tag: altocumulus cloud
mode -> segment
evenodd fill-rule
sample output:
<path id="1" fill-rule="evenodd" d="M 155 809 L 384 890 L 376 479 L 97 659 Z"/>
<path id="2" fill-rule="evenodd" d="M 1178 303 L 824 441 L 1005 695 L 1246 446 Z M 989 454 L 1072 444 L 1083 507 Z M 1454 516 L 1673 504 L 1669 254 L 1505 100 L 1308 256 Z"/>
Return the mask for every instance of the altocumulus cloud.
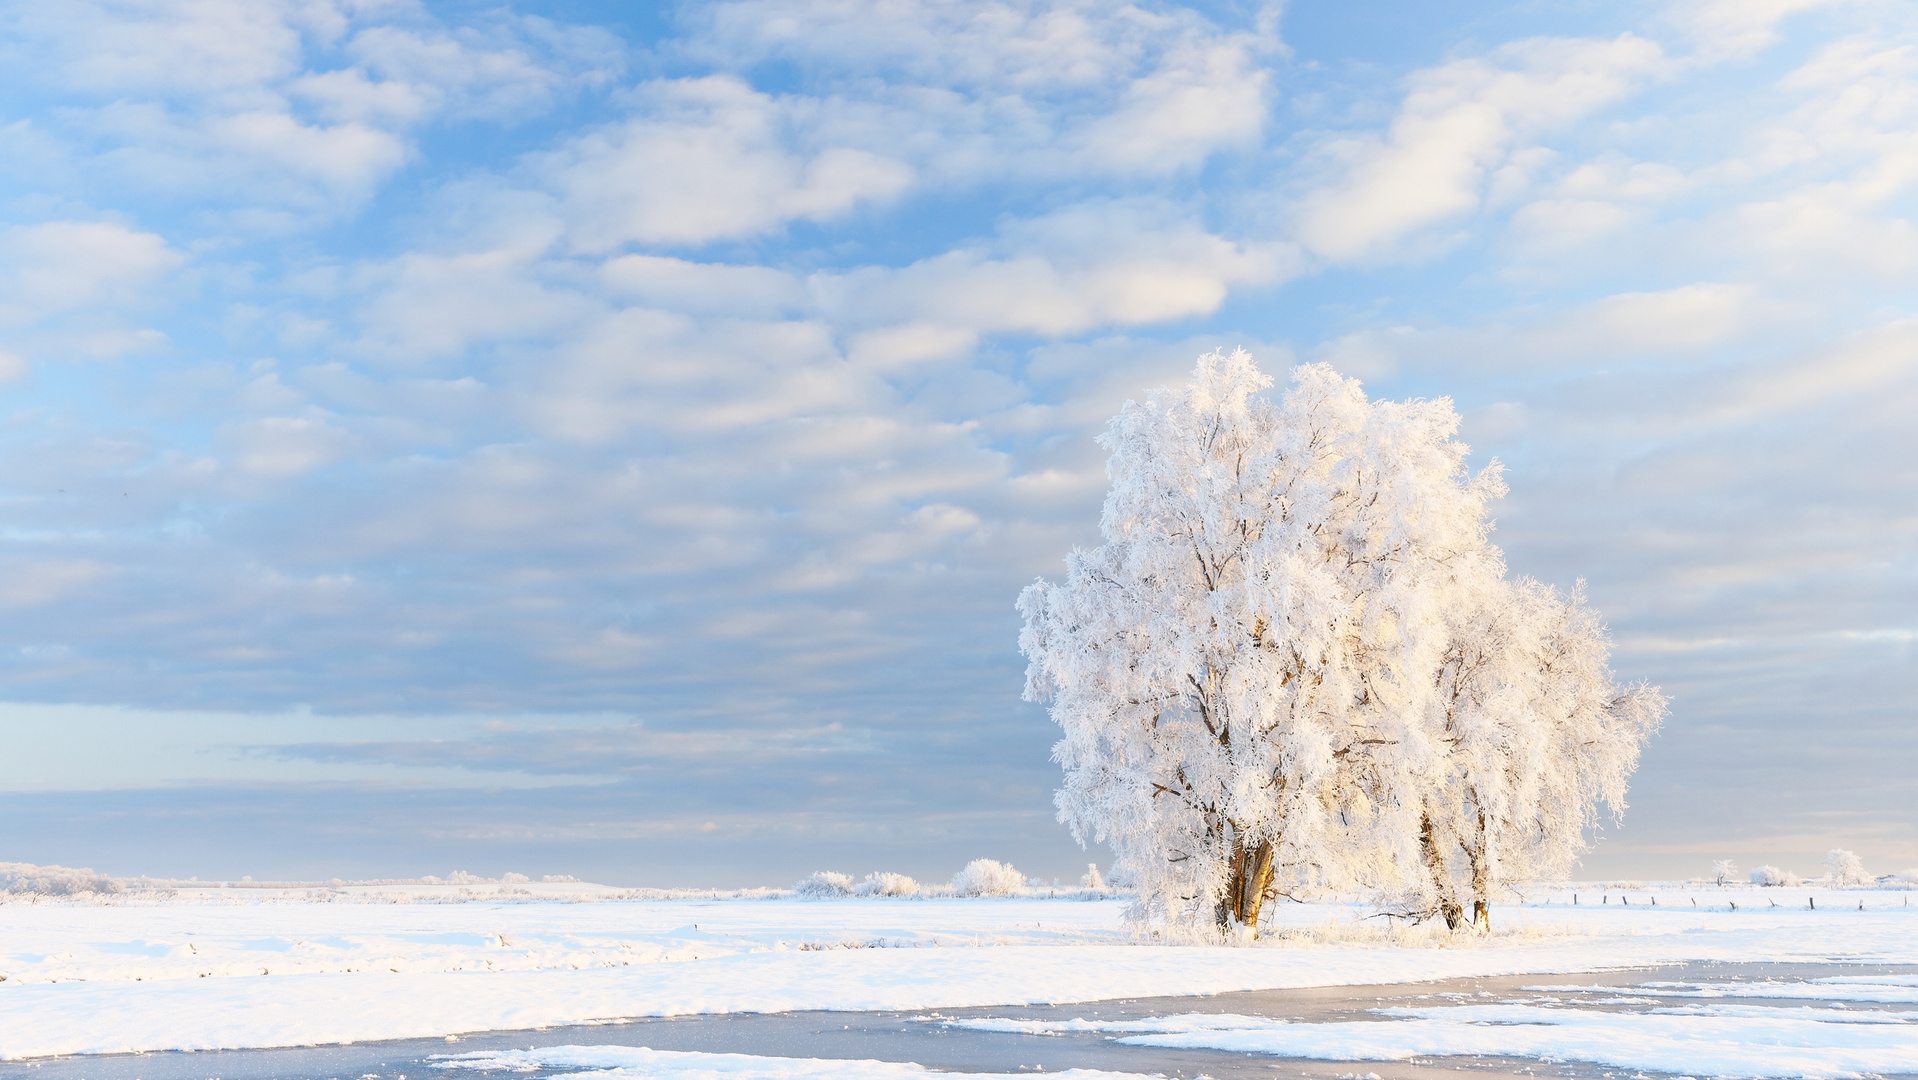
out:
<path id="1" fill-rule="evenodd" d="M 151 873 L 355 874 L 515 868 L 658 882 L 776 880 L 834 858 L 937 878 L 978 854 L 1062 874 L 1080 858 L 1050 819 L 1046 721 L 1020 701 L 1012 596 L 1095 530 L 1105 476 L 1092 436 L 1125 398 L 1181 377 L 1198 351 L 1244 343 L 1274 372 L 1296 359 L 1328 359 L 1380 396 L 1453 395 L 1477 454 L 1511 467 L 1499 536 L 1515 569 L 1567 586 L 1580 576 L 1614 624 L 1620 672 L 1661 682 L 1676 699 L 1667 735 L 1649 750 L 1626 829 L 1599 847 L 1594 872 L 1692 873 L 1713 857 L 1806 862 L 1842 843 L 1889 867 L 1918 863 L 1918 832 L 1897 766 L 1913 755 L 1914 441 L 1918 22 L 1897 5 L 1673 3 L 1574 15 L 1488 5 L 1455 25 L 1389 9 L 1364 26 L 1307 5 L 1226 14 L 1165 5 L 742 2 L 688 5 L 638 27 L 555 7 L 154 2 L 23 7 L 0 23 L 15 95 L 0 125 L 0 393 L 6 394 L 0 584 L 7 725 L 35 735 L 6 796 L 13 856 Z M 107 731 L 179 732 L 167 769 L 85 768 Z M 42 704 L 116 707 L 98 725 Z"/>

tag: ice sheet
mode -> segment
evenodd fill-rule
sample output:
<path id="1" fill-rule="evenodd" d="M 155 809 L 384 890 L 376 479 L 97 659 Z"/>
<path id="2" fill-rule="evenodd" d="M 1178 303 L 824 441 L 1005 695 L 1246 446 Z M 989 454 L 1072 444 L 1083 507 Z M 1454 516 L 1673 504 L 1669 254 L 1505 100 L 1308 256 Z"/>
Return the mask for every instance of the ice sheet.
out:
<path id="1" fill-rule="evenodd" d="M 528 1072 L 557 1068 L 584 1070 L 566 1073 L 569 1080 L 635 1076 L 665 1080 L 740 1080 L 917 1080 L 945 1075 L 916 1064 L 865 1060 L 811 1059 L 708 1053 L 656 1051 L 641 1047 L 599 1046 L 561 1046 L 520 1051 L 491 1051 L 442 1057 L 435 1067 L 508 1072 Z M 1045 1074 L 1080 1080 L 1149 1080 L 1142 1074 L 1077 1069 Z M 1022 1074 L 967 1073 L 977 1080 L 1009 1080 Z"/>
<path id="2" fill-rule="evenodd" d="M 1918 1024 L 1911 1017 L 1881 1016 L 1876 1024 L 1855 1023 L 1853 1016 L 1818 1017 L 1803 1009 L 1742 1012 L 1703 1010 L 1637 1013 L 1506 1004 L 1380 1009 L 1380 1020 L 1337 1023 L 1296 1023 L 1268 1018 L 1195 1014 L 1112 1022 L 1078 1019 L 1054 1023 L 1023 1022 L 1015 1029 L 996 1018 L 949 1021 L 950 1026 L 981 1030 L 1024 1030 L 1033 1034 L 1102 1031 L 1129 1045 L 1212 1050 L 1338 1061 L 1384 1061 L 1448 1055 L 1481 1055 L 1581 1061 L 1610 1066 L 1708 1075 L 1839 1078 L 1913 1070 L 1918 1064 Z"/>

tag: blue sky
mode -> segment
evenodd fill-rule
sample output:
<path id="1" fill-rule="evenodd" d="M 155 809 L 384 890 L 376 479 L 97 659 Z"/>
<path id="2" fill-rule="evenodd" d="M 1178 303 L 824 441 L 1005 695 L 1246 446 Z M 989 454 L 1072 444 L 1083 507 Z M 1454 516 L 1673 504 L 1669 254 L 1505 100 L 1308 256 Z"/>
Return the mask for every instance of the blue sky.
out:
<path id="1" fill-rule="evenodd" d="M 1674 713 L 1646 753 L 1627 819 L 1585 864 L 1595 876 L 1691 875 L 1722 856 L 1813 871 L 1827 847 L 1855 848 L 1880 873 L 1916 865 L 1918 531 L 1918 16 L 1906 3 L 1755 0 L 1613 3 L 1073 5 L 769 0 L 691 5 L 78 0 L 0 8 L 0 629 L 0 857 L 158 875 L 350 876 L 519 870 L 649 884 L 776 883 L 819 867 L 944 877 L 975 856 L 1073 876 L 1086 859 L 1051 819 L 1050 725 L 1019 697 L 1016 591 L 1096 536 L 1104 464 L 1091 439 L 1126 398 L 1183 378 L 1198 352 L 1244 344 L 1270 372 L 1324 359 L 1385 397 L 1451 396 L 1478 461 L 1509 466 L 1497 537 L 1516 572 L 1587 589 L 1613 626 L 1618 674 L 1664 685 Z"/>

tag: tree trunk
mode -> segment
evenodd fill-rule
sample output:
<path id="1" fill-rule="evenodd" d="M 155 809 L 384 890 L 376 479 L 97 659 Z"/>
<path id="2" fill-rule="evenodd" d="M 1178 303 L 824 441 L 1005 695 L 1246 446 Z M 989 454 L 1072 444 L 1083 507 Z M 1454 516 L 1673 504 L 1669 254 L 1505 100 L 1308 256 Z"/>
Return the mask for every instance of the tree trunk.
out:
<path id="1" fill-rule="evenodd" d="M 1490 873 L 1486 817 L 1481 805 L 1477 810 L 1477 830 L 1474 845 L 1471 851 L 1473 903 L 1473 926 L 1480 933 L 1490 933 L 1489 877 Z M 1476 790 L 1472 794 L 1476 802 Z"/>
<path id="2" fill-rule="evenodd" d="M 1228 887 L 1216 906 L 1215 919 L 1220 930 L 1229 930 L 1237 926 L 1251 926 L 1255 933 L 1264 895 L 1274 877 L 1273 846 L 1269 839 L 1248 847 L 1243 841 L 1235 841 L 1229 863 Z"/>
<path id="3" fill-rule="evenodd" d="M 1466 924 L 1462 905 L 1458 900 L 1437 845 L 1430 816 L 1426 814 L 1422 818 L 1420 837 L 1421 848 L 1428 871 L 1432 876 L 1438 894 L 1439 912 L 1444 919 L 1448 929 L 1456 931 Z"/>

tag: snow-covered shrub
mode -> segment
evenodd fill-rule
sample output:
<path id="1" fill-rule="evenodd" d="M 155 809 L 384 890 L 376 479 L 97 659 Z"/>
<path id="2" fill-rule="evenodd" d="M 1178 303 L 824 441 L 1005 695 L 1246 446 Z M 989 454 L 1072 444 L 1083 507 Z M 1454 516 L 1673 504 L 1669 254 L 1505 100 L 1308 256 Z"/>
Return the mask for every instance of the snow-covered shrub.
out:
<path id="1" fill-rule="evenodd" d="M 795 892 L 799 897 L 809 899 L 820 899 L 841 898 L 853 895 L 854 890 L 852 880 L 848 875 L 826 871 L 816 871 L 795 886 Z"/>
<path id="2" fill-rule="evenodd" d="M 1795 874 L 1770 865 L 1753 868 L 1748 875 L 1748 881 L 1752 884 L 1762 886 L 1798 886 L 1802 880 Z"/>
<path id="3" fill-rule="evenodd" d="M 54 865 L 42 866 L 26 863 L 0 863 L 0 892 L 19 895 L 72 896 L 93 893 L 122 893 L 125 889 L 123 882 L 86 868 L 70 868 Z"/>
<path id="4" fill-rule="evenodd" d="M 954 891 L 960 896 L 1001 896 L 1013 894 L 1026 886 L 1025 876 L 1009 865 L 988 859 L 975 859 L 969 863 L 954 877 L 952 884 Z"/>
<path id="5" fill-rule="evenodd" d="M 1890 876 L 1891 883 L 1905 885 L 1918 885 L 1918 868 L 1911 868 Z"/>
<path id="6" fill-rule="evenodd" d="M 920 890 L 920 884 L 910 876 L 891 872 L 877 871 L 870 874 L 854 888 L 854 894 L 860 896 L 905 896 L 916 895 Z"/>
<path id="7" fill-rule="evenodd" d="M 1836 887 L 1867 885 L 1875 880 L 1864 868 L 1861 861 L 1853 852 L 1843 849 L 1832 849 L 1827 855 L 1824 863 L 1829 884 Z"/>
<path id="8" fill-rule="evenodd" d="M 531 880 L 527 875 L 511 872 L 506 872 L 500 879 L 502 884 L 522 884 L 527 883 Z"/>
<path id="9" fill-rule="evenodd" d="M 571 875 L 544 875 L 541 880 L 545 883 L 577 883 L 580 879 Z"/>
<path id="10" fill-rule="evenodd" d="M 1736 879 L 1737 869 L 1735 862 L 1729 859 L 1713 861 L 1711 871 L 1712 880 L 1719 885 L 1726 885 Z"/>
<path id="11" fill-rule="evenodd" d="M 1086 874 L 1082 876 L 1081 884 L 1084 889 L 1103 891 L 1109 887 L 1102 876 L 1096 863 L 1089 863 Z"/>
<path id="12" fill-rule="evenodd" d="M 447 883 L 460 885 L 483 884 L 492 884 L 494 880 L 471 874 L 462 870 L 455 870 L 443 880 Z"/>

